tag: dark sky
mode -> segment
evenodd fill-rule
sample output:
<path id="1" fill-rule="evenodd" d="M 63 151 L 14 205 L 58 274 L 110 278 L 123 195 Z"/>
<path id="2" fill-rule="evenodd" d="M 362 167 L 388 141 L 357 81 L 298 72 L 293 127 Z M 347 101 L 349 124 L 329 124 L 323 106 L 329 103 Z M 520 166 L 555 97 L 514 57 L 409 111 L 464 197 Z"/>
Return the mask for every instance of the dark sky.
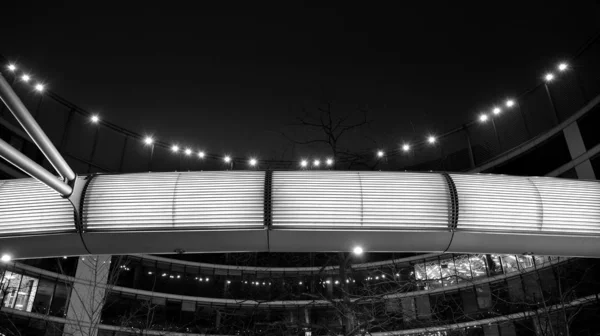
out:
<path id="1" fill-rule="evenodd" d="M 351 111 L 360 106 L 371 109 L 372 128 L 380 140 L 396 142 L 411 136 L 412 124 L 418 133 L 451 129 L 473 118 L 476 112 L 503 98 L 535 85 L 544 71 L 569 55 L 600 30 L 599 6 L 596 1 L 476 2 L 462 5 L 458 2 L 392 2 L 384 6 L 382 2 L 329 3 L 315 2 L 222 2 L 185 7 L 176 2 L 113 2 L 34 3 L 13 1 L 10 9 L 3 4 L 1 53 L 45 80 L 54 91 L 83 107 L 101 113 L 103 118 L 141 133 L 152 132 L 161 139 L 199 145 L 217 152 L 226 150 L 240 155 L 281 150 L 286 142 L 277 132 L 301 113 L 301 107 L 313 108 L 321 101 L 330 100 L 339 111 Z"/>

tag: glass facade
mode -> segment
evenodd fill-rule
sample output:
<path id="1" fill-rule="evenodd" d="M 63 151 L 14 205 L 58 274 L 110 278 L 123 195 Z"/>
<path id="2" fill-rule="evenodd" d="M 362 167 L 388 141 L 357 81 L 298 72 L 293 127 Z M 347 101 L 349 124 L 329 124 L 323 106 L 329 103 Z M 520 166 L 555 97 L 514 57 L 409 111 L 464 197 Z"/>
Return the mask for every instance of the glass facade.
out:
<path id="1" fill-rule="evenodd" d="M 433 257 L 383 265 L 356 273 L 349 271 L 346 286 L 333 274 L 323 276 L 313 275 L 312 285 L 299 290 L 291 284 L 310 280 L 310 275 L 300 274 L 296 277 L 260 279 L 252 279 L 250 274 L 230 276 L 185 273 L 188 268 L 176 262 L 168 266 L 170 271 L 156 267 L 150 271 L 144 268 L 148 260 L 139 257 L 127 259 L 122 265 L 113 264 L 112 272 L 118 272 L 118 282 L 131 281 L 139 267 L 138 275 L 154 282 L 164 278 L 166 291 L 137 292 L 130 286 L 111 288 L 104 304 L 101 323 L 119 328 L 149 329 L 175 332 L 235 334 L 244 330 L 244 325 L 254 328 L 284 321 L 300 326 L 308 324 L 340 329 L 340 320 L 333 306 L 346 295 L 352 298 L 372 297 L 354 307 L 357 318 L 365 318 L 364 314 L 371 314 L 386 321 L 386 330 L 417 329 L 427 326 L 465 323 L 523 312 L 546 305 L 551 306 L 582 296 L 595 294 L 594 279 L 600 276 L 594 259 L 561 259 L 554 257 L 503 255 L 469 255 L 447 254 Z M 17 268 L 4 271 L 2 286 L 5 290 L 2 302 L 4 307 L 64 318 L 72 284 L 62 280 L 33 275 L 32 270 L 24 273 Z M 172 292 L 185 291 L 194 286 L 207 288 L 223 288 L 221 294 L 213 297 L 237 299 L 237 304 L 206 300 L 189 292 L 182 294 L 195 299 L 181 299 Z M 244 306 L 243 301 L 260 295 L 268 296 L 264 303 L 253 306 Z M 487 336 L 491 326 L 464 327 L 471 333 L 480 332 Z M 268 301 L 289 300 L 290 304 L 270 308 Z M 101 335 L 121 335 L 121 331 L 103 330 Z M 517 331 L 523 323 L 508 327 L 498 324 L 496 328 L 512 328 Z M 310 302 L 316 299 L 331 303 L 320 306 Z M 324 330 L 313 329 L 314 335 L 323 334 Z M 561 297 L 560 292 L 570 293 L 568 297 Z M 307 300 L 302 303 L 295 303 L 291 300 Z M 201 285 L 197 278 L 204 277 Z M 281 294 L 275 298 L 273 292 Z"/>

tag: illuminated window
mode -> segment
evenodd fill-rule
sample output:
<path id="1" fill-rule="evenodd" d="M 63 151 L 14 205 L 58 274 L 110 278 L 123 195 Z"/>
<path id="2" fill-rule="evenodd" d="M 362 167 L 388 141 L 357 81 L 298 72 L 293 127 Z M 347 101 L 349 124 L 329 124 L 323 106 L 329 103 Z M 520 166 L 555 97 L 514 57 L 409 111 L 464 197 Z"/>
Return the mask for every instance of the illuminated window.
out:
<path id="1" fill-rule="evenodd" d="M 2 303 L 4 307 L 31 312 L 35 296 L 38 286 L 38 279 L 8 271 L 6 271 L 2 280 L 1 285 L 3 298 L 2 299 Z"/>

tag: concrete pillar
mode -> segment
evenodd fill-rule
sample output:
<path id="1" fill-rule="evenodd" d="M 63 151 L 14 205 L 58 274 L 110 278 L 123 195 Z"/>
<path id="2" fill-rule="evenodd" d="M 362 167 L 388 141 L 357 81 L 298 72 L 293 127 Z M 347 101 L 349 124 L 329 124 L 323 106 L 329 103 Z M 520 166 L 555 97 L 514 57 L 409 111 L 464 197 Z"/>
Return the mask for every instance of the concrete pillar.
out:
<path id="1" fill-rule="evenodd" d="M 79 258 L 75 277 L 79 280 L 74 283 L 69 300 L 67 315 L 67 319 L 74 323 L 65 325 L 63 335 L 76 336 L 96 336 L 98 332 L 97 328 L 100 323 L 101 313 L 105 300 L 106 288 L 109 276 L 111 255 L 89 255 L 80 257 Z"/>
<path id="2" fill-rule="evenodd" d="M 311 321 L 310 320 L 310 308 L 308 307 L 304 307 L 304 311 L 305 323 L 308 325 L 310 325 Z"/>
<path id="3" fill-rule="evenodd" d="M 563 133 L 570 153 L 571 159 L 575 159 L 586 152 L 586 148 L 581 135 L 577 122 L 575 122 L 563 129 Z M 576 172 L 579 179 L 587 179 L 594 180 L 596 179 L 594 171 L 590 161 L 586 160 L 579 165 L 575 167 Z"/>

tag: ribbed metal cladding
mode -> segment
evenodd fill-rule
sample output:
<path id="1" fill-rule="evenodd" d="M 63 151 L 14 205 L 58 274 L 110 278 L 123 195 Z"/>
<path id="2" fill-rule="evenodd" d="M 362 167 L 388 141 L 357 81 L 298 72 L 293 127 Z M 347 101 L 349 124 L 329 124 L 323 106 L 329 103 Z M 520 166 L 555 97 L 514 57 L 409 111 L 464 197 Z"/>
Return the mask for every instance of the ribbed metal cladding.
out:
<path id="1" fill-rule="evenodd" d="M 555 233 L 582 234 L 587 234 L 600 235 L 600 183 L 596 181 L 585 181 L 542 177 L 538 178 L 529 178 L 537 188 L 541 198 L 543 206 L 543 223 L 542 227 L 544 232 Z"/>
<path id="2" fill-rule="evenodd" d="M 28 178 L 29 179 L 0 180 L 0 236 L 6 236 L 28 234 L 53 233 L 62 233 L 75 232 L 74 211 L 72 206 L 67 199 L 62 198 L 58 193 L 36 180 Z"/>
<path id="3" fill-rule="evenodd" d="M 565 179 L 538 177 L 519 177 L 500 175 L 471 175 L 451 174 L 458 191 L 460 205 L 458 227 L 458 231 L 495 231 L 507 233 L 524 232 L 578 234 L 600 234 L 600 183 L 592 181 L 581 181 Z"/>
<path id="4" fill-rule="evenodd" d="M 264 172 L 227 171 L 220 172 L 147 173 L 139 174 L 100 175 L 93 179 L 89 186 L 84 200 L 83 213 L 84 227 L 88 230 L 150 230 L 173 229 L 208 229 L 263 228 L 264 194 Z"/>
<path id="5" fill-rule="evenodd" d="M 293 227 L 322 229 L 346 227 L 362 227 L 407 230 L 448 230 L 449 197 L 448 190 L 443 177 L 439 174 L 421 173 L 375 172 L 304 171 L 298 172 L 273 172 L 273 228 L 288 226 Z"/>
<path id="6" fill-rule="evenodd" d="M 459 215 L 457 231 L 495 231 L 507 233 L 530 231 L 540 231 L 542 227 L 542 204 L 537 190 L 528 178 L 502 175 L 476 175 L 450 174 L 457 190 L 459 201 Z"/>

